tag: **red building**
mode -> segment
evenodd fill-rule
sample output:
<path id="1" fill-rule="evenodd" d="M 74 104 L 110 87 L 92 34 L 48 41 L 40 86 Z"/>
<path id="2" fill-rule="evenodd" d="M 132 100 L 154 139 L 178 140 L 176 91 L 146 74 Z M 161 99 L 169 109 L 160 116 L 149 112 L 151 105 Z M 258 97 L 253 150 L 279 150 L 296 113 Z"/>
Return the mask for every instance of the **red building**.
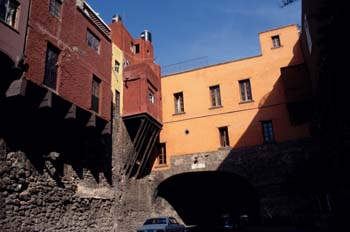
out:
<path id="1" fill-rule="evenodd" d="M 59 102 L 64 102 L 68 117 L 81 118 L 86 126 L 108 128 L 111 115 L 111 46 L 110 29 L 86 2 L 81 0 L 45 0 L 32 0 L 27 39 L 26 54 L 29 68 L 22 83 L 15 83 L 10 87 L 9 96 L 14 96 L 24 92 L 28 96 L 37 96 L 42 99 L 40 105 L 53 108 L 61 107 Z M 31 86 L 40 87 L 31 93 Z"/>
<path id="2" fill-rule="evenodd" d="M 0 71 L 1 75 L 0 80 L 0 96 L 5 94 L 3 92 L 7 90 L 9 84 L 14 80 L 20 77 L 25 69 L 24 60 L 24 55 L 25 39 L 27 27 L 27 22 L 29 6 L 29 0 L 18 1 L 14 0 L 2 0 L 0 3 Z"/>
<path id="3" fill-rule="evenodd" d="M 153 46 L 151 40 L 151 33 L 145 29 L 140 38 L 134 40 L 123 24 L 120 17 L 115 17 L 110 25 L 112 32 L 112 40 L 124 53 L 124 67 L 123 80 L 124 84 L 123 91 L 123 112 L 122 116 L 130 135 L 133 140 L 136 151 L 129 155 L 126 167 L 126 174 L 130 177 L 132 176 L 141 177 L 150 171 L 152 167 L 152 162 L 155 158 L 155 148 L 162 125 L 161 97 L 160 66 L 154 63 L 154 57 Z"/>

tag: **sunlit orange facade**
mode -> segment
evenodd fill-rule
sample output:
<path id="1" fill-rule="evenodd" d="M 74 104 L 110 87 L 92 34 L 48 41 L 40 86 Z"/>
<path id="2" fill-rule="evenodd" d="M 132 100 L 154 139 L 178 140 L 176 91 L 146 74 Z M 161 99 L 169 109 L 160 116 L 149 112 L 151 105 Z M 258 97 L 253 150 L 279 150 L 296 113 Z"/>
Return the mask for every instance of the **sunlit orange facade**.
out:
<path id="1" fill-rule="evenodd" d="M 160 142 L 166 145 L 167 161 L 173 156 L 216 151 L 220 149 L 232 149 L 269 143 L 275 143 L 309 137 L 308 123 L 292 123 L 287 105 L 292 98 L 286 96 L 288 90 L 283 79 L 287 78 L 293 82 L 293 77 L 283 72 L 290 66 L 293 70 L 292 75 L 305 75 L 300 70 L 299 66 L 303 63 L 299 42 L 299 33 L 296 25 L 291 25 L 259 33 L 261 49 L 261 55 L 228 62 L 162 77 L 162 88 L 163 128 L 160 137 Z"/>

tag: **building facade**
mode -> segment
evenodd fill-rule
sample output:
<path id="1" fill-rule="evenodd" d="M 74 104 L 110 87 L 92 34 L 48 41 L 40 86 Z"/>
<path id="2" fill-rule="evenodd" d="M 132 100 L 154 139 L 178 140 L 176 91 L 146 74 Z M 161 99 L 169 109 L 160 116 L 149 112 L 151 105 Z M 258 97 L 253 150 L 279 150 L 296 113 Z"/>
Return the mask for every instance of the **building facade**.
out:
<path id="1" fill-rule="evenodd" d="M 4 95 L 4 91 L 6 91 L 10 83 L 14 80 L 19 78 L 26 69 L 24 52 L 25 54 L 25 41 L 26 37 L 28 16 L 30 1 L 28 0 L 19 1 L 11 0 L 4 0 L 0 2 L 0 64 L 1 77 L 0 80 L 0 96 Z"/>
<path id="2" fill-rule="evenodd" d="M 124 70 L 123 63 L 124 58 L 123 51 L 117 47 L 113 42 L 112 45 L 112 75 L 111 79 L 112 93 L 113 95 L 112 100 L 114 107 L 114 111 L 115 115 L 121 116 L 121 114 L 123 110 L 123 74 Z"/>
<path id="3" fill-rule="evenodd" d="M 128 177 L 142 177 L 149 173 L 152 167 L 152 164 L 156 156 L 155 148 L 159 138 L 159 134 L 162 127 L 162 102 L 161 93 L 160 66 L 154 62 L 154 55 L 151 34 L 147 29 L 141 34 L 141 38 L 134 39 L 127 30 L 119 16 L 115 16 L 112 23 L 109 25 L 112 31 L 112 41 L 123 53 L 123 62 L 118 64 L 123 66 L 123 104 L 122 117 L 134 146 L 135 150 L 128 155 L 128 159 L 125 166 L 125 172 Z"/>
<path id="4" fill-rule="evenodd" d="M 284 27 L 263 32 L 259 34 L 262 54 L 257 56 L 215 65 L 162 77 L 163 118 L 164 126 L 161 134 L 160 141 L 163 145 L 168 161 L 173 156 L 214 151 L 222 149 L 232 149 L 269 143 L 276 143 L 309 137 L 308 123 L 293 123 L 289 114 L 288 104 L 294 99 L 287 93 L 289 80 L 295 85 L 294 76 L 306 76 L 302 67 L 303 59 L 300 48 L 298 28 L 294 25 Z M 290 71 L 287 67 L 293 67 L 294 75 Z M 163 161 L 159 161 L 155 165 L 164 164 L 164 157 Z"/>
<path id="5" fill-rule="evenodd" d="M 110 121 L 111 104 L 111 69 L 110 62 L 112 54 L 110 31 L 108 27 L 85 1 L 74 1 L 76 0 L 62 1 L 53 0 L 47 1 L 34 1 L 32 2 L 28 33 L 26 54 L 28 54 L 28 59 L 29 69 L 25 76 L 25 79 L 41 87 L 45 88 L 48 92 L 58 96 L 72 103 L 90 114 L 92 118 L 96 117 L 105 122 Z"/>
<path id="6" fill-rule="evenodd" d="M 111 87 L 112 65 L 112 47 L 109 28 L 98 15 L 84 0 L 34 0 L 30 1 L 20 0 L 1 0 L 0 4 L 1 60 L 6 53 L 6 69 L 21 71 L 15 76 L 3 76 L 3 59 L 0 64 L 0 112 L 0 223 L 1 231 L 86 231 L 90 230 L 111 231 L 116 227 L 115 216 L 115 175 L 116 157 L 112 157 L 112 151 L 121 145 L 112 145 L 111 126 L 111 112 L 112 94 Z M 30 3 L 30 13 L 23 25 L 14 23 L 14 19 L 21 23 Z"/>
<path id="7" fill-rule="evenodd" d="M 302 47 L 306 65 L 310 78 L 313 92 L 313 100 L 311 132 L 314 144 L 316 149 L 312 156 L 308 159 L 307 166 L 312 172 L 309 173 L 310 183 L 308 190 L 319 203 L 315 205 L 314 209 L 317 222 L 324 231 L 342 231 L 342 228 L 348 224 L 349 216 L 348 210 L 350 205 L 349 199 L 350 193 L 350 188 L 348 180 L 350 159 L 349 158 L 349 114 L 345 106 L 348 100 L 347 93 L 347 88 L 349 81 L 346 73 L 347 61 L 342 57 L 349 46 L 347 40 L 348 36 L 338 36 L 346 26 L 347 18 L 347 9 L 341 4 L 327 0 L 318 1 L 314 0 L 302 0 L 302 33 L 301 35 Z"/>

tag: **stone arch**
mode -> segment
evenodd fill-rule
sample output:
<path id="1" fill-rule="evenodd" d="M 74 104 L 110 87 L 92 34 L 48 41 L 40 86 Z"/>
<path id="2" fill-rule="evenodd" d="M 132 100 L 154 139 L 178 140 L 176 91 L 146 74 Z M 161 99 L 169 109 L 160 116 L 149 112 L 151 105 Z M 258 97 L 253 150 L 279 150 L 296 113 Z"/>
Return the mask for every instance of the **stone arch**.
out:
<path id="1" fill-rule="evenodd" d="M 260 199 L 258 194 L 254 187 L 244 178 L 234 173 L 219 171 L 202 171 L 198 172 L 189 172 L 173 175 L 163 180 L 157 187 L 155 197 L 160 197 L 167 201 L 173 208 L 186 225 L 196 225 L 208 227 L 214 226 L 222 214 L 230 214 L 238 223 L 240 215 L 248 215 L 251 222 L 256 224 L 259 220 L 260 214 Z"/>

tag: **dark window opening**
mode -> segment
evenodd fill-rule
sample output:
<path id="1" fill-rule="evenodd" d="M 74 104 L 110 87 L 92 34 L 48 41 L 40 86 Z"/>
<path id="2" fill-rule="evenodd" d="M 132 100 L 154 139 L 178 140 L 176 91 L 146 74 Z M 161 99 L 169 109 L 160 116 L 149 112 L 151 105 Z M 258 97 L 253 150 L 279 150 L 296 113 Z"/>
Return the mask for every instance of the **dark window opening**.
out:
<path id="1" fill-rule="evenodd" d="M 141 53 L 140 52 L 140 44 L 136 44 L 135 47 L 135 54 Z"/>
<path id="2" fill-rule="evenodd" d="M 274 136 L 274 134 L 272 122 L 271 120 L 267 121 L 263 121 L 261 122 L 262 124 L 263 135 L 264 143 L 271 143 L 275 141 Z"/>
<path id="3" fill-rule="evenodd" d="M 53 45 L 49 44 L 47 46 L 46 58 L 45 65 L 44 84 L 45 85 L 50 88 L 54 90 L 56 90 L 57 82 L 58 64 L 59 54 L 59 49 L 55 48 Z"/>
<path id="4" fill-rule="evenodd" d="M 120 64 L 116 59 L 115 62 L 114 69 L 116 73 L 119 73 Z"/>
<path id="5" fill-rule="evenodd" d="M 222 147 L 226 147 L 230 146 L 229 142 L 228 127 L 221 127 L 220 129 L 219 127 L 220 141 L 220 146 Z"/>
<path id="6" fill-rule="evenodd" d="M 91 106 L 91 110 L 95 111 L 97 114 L 99 111 L 99 107 L 100 89 L 100 82 L 102 81 L 95 76 L 93 76 L 92 83 L 92 91 Z"/>
<path id="7" fill-rule="evenodd" d="M 165 165 L 167 164 L 166 149 L 166 144 L 164 143 L 160 143 L 159 146 L 158 162 L 158 165 Z"/>
<path id="8" fill-rule="evenodd" d="M 211 102 L 211 106 L 214 107 L 221 106 L 221 102 L 220 89 L 219 85 L 215 85 L 217 86 L 211 86 L 210 89 Z"/>
<path id="9" fill-rule="evenodd" d="M 272 41 L 272 46 L 273 48 L 277 48 L 281 47 L 281 44 L 279 35 L 276 35 L 271 37 Z"/>
<path id="10" fill-rule="evenodd" d="M 251 80 L 247 79 L 245 80 L 240 80 L 239 83 L 241 95 L 241 98 L 242 102 L 251 101 L 252 101 L 252 97 L 250 81 Z"/>
<path id="11" fill-rule="evenodd" d="M 98 37 L 93 34 L 90 30 L 87 30 L 87 36 L 86 41 L 89 47 L 90 47 L 96 51 L 97 52 L 99 52 L 100 41 Z"/>
<path id="12" fill-rule="evenodd" d="M 0 20 L 4 22 L 12 27 L 16 28 L 17 15 L 19 11 L 18 10 L 20 4 L 15 0 L 0 0 Z"/>
<path id="13" fill-rule="evenodd" d="M 184 112 L 184 104 L 183 93 L 181 92 L 177 93 L 175 93 L 174 96 L 175 110 L 175 114 L 185 113 Z"/>

